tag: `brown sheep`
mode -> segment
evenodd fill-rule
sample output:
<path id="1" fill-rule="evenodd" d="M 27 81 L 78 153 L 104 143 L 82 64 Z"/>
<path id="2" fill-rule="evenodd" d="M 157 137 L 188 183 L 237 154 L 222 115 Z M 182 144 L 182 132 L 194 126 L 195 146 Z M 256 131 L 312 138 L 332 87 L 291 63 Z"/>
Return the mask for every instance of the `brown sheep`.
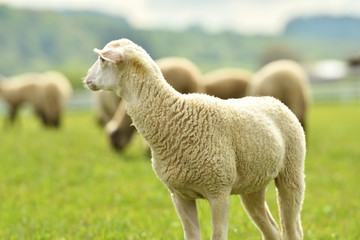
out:
<path id="1" fill-rule="evenodd" d="M 57 72 L 51 71 L 40 74 L 41 73 L 29 73 L 13 77 L 7 80 L 1 81 L 0 88 L 0 94 L 9 107 L 9 117 L 12 123 L 15 121 L 18 111 L 18 110 L 23 103 L 28 103 L 34 107 L 36 113 L 41 119 L 44 125 L 47 126 L 60 127 L 60 119 L 66 104 L 72 92 L 72 88 L 68 80 L 65 76 Z"/>
<path id="2" fill-rule="evenodd" d="M 309 82 L 307 74 L 300 64 L 290 60 L 277 60 L 266 65 L 254 74 L 247 91 L 247 95 L 252 96 L 272 96 L 278 99 L 290 108 L 297 117 L 305 131 L 306 125 L 306 117 L 310 101 L 309 86 Z"/>
<path id="3" fill-rule="evenodd" d="M 252 76 L 252 73 L 246 70 L 239 69 L 233 68 L 223 68 L 212 71 L 208 73 L 204 76 L 204 89 L 206 94 L 224 99 L 235 98 L 240 98 L 246 96 L 246 89 Z"/>
<path id="4" fill-rule="evenodd" d="M 201 84 L 202 80 L 202 75 L 200 71 L 195 64 L 188 60 L 183 58 L 171 57 L 163 58 L 156 61 L 157 65 L 159 66 L 164 77 L 171 86 L 178 91 L 182 93 L 186 93 L 203 92 Z M 120 104 L 112 119 L 108 123 L 106 126 L 106 132 L 107 132 L 112 146 L 117 150 L 122 150 L 130 141 L 132 137 L 135 130 L 134 126 L 130 126 L 131 122 L 130 117 L 126 113 L 126 109 L 124 105 Z"/>

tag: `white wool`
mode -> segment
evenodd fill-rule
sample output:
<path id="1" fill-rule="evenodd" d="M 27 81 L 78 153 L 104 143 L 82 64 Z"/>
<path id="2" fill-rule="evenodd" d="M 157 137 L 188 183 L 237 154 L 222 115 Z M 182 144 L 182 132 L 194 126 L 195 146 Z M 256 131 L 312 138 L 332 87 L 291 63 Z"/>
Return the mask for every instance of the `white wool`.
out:
<path id="1" fill-rule="evenodd" d="M 281 102 L 271 97 L 248 97 L 240 99 L 223 100 L 203 94 L 181 94 L 174 90 L 164 79 L 159 68 L 147 53 L 140 47 L 125 38 L 108 43 L 103 50 L 97 51 L 101 58 L 109 58 L 109 62 L 100 59 L 90 69 L 85 81 L 91 90 L 105 89 L 114 91 L 126 100 L 128 112 L 136 128 L 148 143 L 152 152 L 152 163 L 155 173 L 170 191 L 176 210 L 183 224 L 185 239 L 201 239 L 195 199 L 202 198 L 208 199 L 212 211 L 213 239 L 227 239 L 228 220 L 230 205 L 230 194 L 239 194 L 249 215 L 261 232 L 264 239 L 280 239 L 280 232 L 267 207 L 265 200 L 265 190 L 270 181 L 274 180 L 278 190 L 283 239 L 302 239 L 303 235 L 301 226 L 300 213 L 305 186 L 304 179 L 305 137 L 301 126 L 295 115 Z"/>
<path id="2" fill-rule="evenodd" d="M 194 63 L 187 59 L 176 57 L 167 57 L 156 60 L 156 63 L 159 67 L 165 79 L 173 88 L 182 93 L 187 93 L 204 92 L 201 84 L 202 80 L 202 76 L 200 71 Z M 126 109 L 125 104 L 116 104 L 117 108 L 115 112 L 111 112 L 111 116 L 107 123 L 105 128 L 112 146 L 117 150 L 121 150 L 129 144 L 132 138 L 134 131 L 134 127 L 130 125 L 132 122 L 130 118 L 126 113 Z M 102 104 L 99 109 L 103 112 L 110 107 L 110 104 Z M 112 94 L 119 98 L 119 97 L 112 92 L 100 91 L 101 95 L 108 94 Z M 103 117 L 106 114 L 102 114 Z"/>

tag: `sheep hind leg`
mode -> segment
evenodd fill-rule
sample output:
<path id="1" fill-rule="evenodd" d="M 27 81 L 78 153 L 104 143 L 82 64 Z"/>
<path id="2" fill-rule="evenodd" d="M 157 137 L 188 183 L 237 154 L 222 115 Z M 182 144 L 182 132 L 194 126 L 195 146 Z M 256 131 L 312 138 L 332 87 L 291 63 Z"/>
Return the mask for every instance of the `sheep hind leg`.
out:
<path id="1" fill-rule="evenodd" d="M 281 236 L 279 228 L 276 222 L 273 218 L 270 212 L 266 203 L 265 198 L 266 188 L 259 191 L 247 194 L 240 195 L 242 203 L 246 211 L 251 219 L 261 232 L 264 240 L 277 240 L 281 239 Z"/>
<path id="2" fill-rule="evenodd" d="M 275 179 L 275 183 L 278 191 L 278 202 L 280 214 L 283 236 L 285 240 L 303 240 L 303 231 L 301 225 L 301 218 L 300 214 L 302 206 L 305 186 L 304 182 L 304 178 L 303 174 L 299 173 L 295 173 L 287 174 L 282 173 Z"/>
<path id="3" fill-rule="evenodd" d="M 174 193 L 171 193 L 172 200 L 183 227 L 184 232 L 184 236 L 186 240 L 199 240 L 201 239 L 200 234 L 200 229 L 197 211 L 196 205 L 196 201 L 195 200 L 191 200 L 185 199 L 177 193 L 173 192 Z"/>

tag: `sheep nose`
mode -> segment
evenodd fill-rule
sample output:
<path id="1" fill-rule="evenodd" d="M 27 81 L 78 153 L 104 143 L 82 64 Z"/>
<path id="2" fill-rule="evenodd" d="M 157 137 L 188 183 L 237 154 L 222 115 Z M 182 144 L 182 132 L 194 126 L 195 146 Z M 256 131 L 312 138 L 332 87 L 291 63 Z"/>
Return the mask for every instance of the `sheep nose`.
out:
<path id="1" fill-rule="evenodd" d="M 94 85 L 94 83 L 91 79 L 87 78 L 85 80 L 86 85 L 90 86 L 93 85 Z"/>
<path id="2" fill-rule="evenodd" d="M 84 80 L 85 83 L 88 84 L 92 83 L 91 79 L 87 76 Z"/>
<path id="3" fill-rule="evenodd" d="M 90 79 L 85 79 L 85 82 L 88 88 L 93 91 L 98 91 L 99 89 L 94 82 Z"/>

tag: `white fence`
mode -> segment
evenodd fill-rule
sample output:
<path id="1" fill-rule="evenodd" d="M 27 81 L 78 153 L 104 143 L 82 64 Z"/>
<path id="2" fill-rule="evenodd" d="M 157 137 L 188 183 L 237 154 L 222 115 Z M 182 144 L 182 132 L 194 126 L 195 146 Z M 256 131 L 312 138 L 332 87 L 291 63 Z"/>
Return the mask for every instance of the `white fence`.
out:
<path id="1" fill-rule="evenodd" d="M 356 81 L 352 81 L 338 80 L 339 81 L 327 82 L 311 82 L 311 90 L 314 103 L 321 102 L 341 102 L 360 101 L 360 80 Z"/>

